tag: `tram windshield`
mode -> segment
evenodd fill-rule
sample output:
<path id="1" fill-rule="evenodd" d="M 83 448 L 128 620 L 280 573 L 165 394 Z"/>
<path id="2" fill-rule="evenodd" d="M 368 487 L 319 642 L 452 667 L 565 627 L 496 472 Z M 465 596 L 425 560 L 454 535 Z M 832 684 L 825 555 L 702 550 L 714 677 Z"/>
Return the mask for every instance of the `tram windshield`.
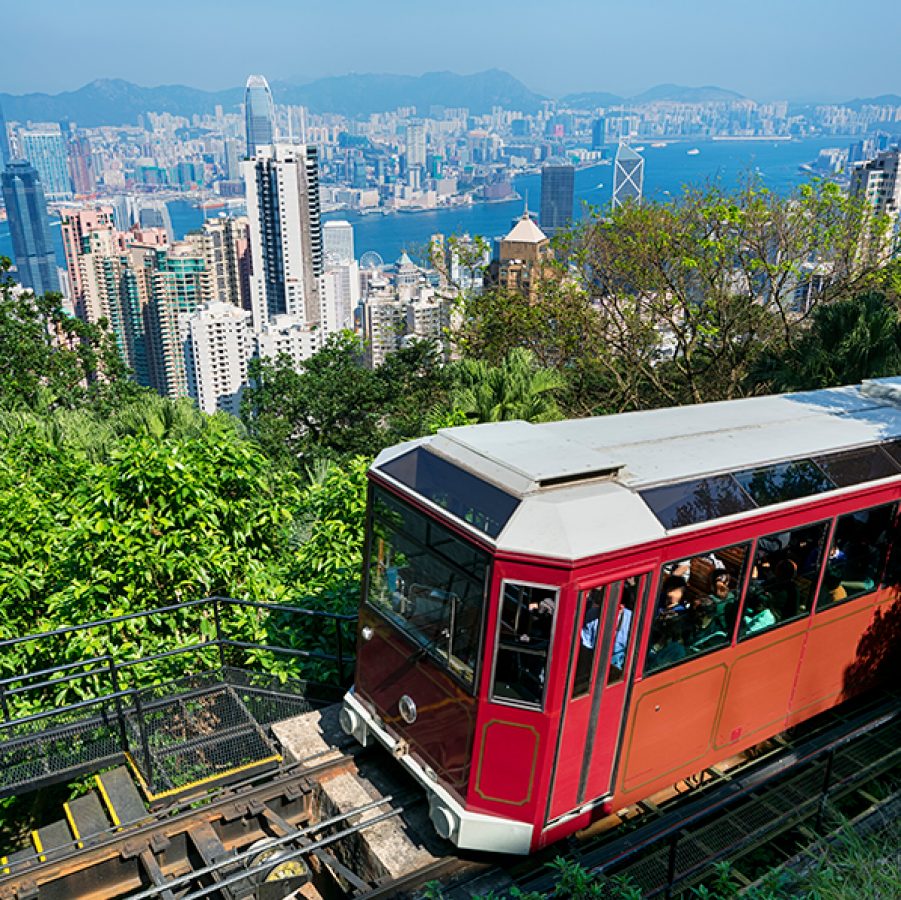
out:
<path id="1" fill-rule="evenodd" d="M 447 529 L 376 486 L 373 494 L 367 602 L 390 620 L 422 648 L 442 662 L 470 688 L 474 687 L 490 558 L 488 554 L 460 538 Z"/>

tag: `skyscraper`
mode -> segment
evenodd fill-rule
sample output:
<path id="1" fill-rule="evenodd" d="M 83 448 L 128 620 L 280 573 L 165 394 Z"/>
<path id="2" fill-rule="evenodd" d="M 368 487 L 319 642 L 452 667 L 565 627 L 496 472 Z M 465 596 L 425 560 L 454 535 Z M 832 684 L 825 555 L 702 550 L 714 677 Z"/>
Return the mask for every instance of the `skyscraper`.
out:
<path id="1" fill-rule="evenodd" d="M 9 143 L 7 127 L 3 113 L 2 106 L 0 106 L 0 171 L 4 168 L 7 163 L 11 161 L 11 155 Z"/>
<path id="2" fill-rule="evenodd" d="M 52 240 L 50 235 L 46 202 L 41 182 L 35 168 L 25 160 L 17 160 L 10 162 L 0 177 L 0 184 L 8 217 L 17 271 L 17 281 L 37 295 L 60 291 L 60 286 Z"/>
<path id="3" fill-rule="evenodd" d="M 251 300 L 254 330 L 260 331 L 274 316 L 288 314 L 307 324 L 318 323 L 320 316 L 318 280 L 323 270 L 322 229 L 320 218 L 318 158 L 315 146 L 276 144 L 258 149 L 256 156 L 242 163 L 246 189 L 252 260 Z"/>
<path id="4" fill-rule="evenodd" d="M 643 174 L 644 158 L 627 145 L 621 142 L 618 147 L 614 165 L 614 175 L 612 201 L 612 205 L 614 209 L 628 202 L 641 203 L 643 187 Z"/>
<path id="5" fill-rule="evenodd" d="M 272 96 L 267 80 L 261 75 L 251 75 L 247 80 L 245 92 L 246 154 L 248 158 L 254 157 L 259 149 L 273 144 L 275 139 L 274 120 L 274 108 Z"/>
<path id="6" fill-rule="evenodd" d="M 22 156 L 32 164 L 38 173 L 47 200 L 63 200 L 72 198 L 72 187 L 69 175 L 66 142 L 58 126 L 49 125 L 21 132 L 21 140 Z"/>
<path id="7" fill-rule="evenodd" d="M 546 233 L 552 236 L 556 231 L 566 227 L 571 223 L 574 203 L 574 179 L 575 167 L 569 164 L 549 164 L 542 167 L 541 180 L 541 199 L 539 220 L 542 228 Z"/>
<path id="8" fill-rule="evenodd" d="M 69 167 L 72 185 L 76 194 L 93 194 L 97 186 L 94 175 L 94 165 L 91 146 L 87 137 L 74 134 L 69 141 Z"/>
<path id="9" fill-rule="evenodd" d="M 332 220 L 323 224 L 323 250 L 326 258 L 335 262 L 344 263 L 351 261 L 355 258 L 354 253 L 354 236 L 353 225 L 347 220 Z"/>
<path id="10" fill-rule="evenodd" d="M 426 163 L 426 136 L 424 123 L 418 121 L 412 121 L 406 126 L 405 143 L 406 164 L 408 171 L 416 167 L 424 167 Z"/>
<path id="11" fill-rule="evenodd" d="M 188 392 L 196 401 L 201 410 L 211 414 L 221 410 L 236 416 L 240 414 L 240 403 L 243 386 L 247 379 L 247 366 L 253 352 L 254 340 L 250 322 L 251 314 L 227 302 L 215 301 L 201 306 L 186 318 L 184 350 Z"/>
<path id="12" fill-rule="evenodd" d="M 899 216 L 901 212 L 901 149 L 895 148 L 877 152 L 875 157 L 857 165 L 852 170 L 850 186 L 851 195 L 866 204 L 876 217 L 886 217 L 887 231 L 880 250 L 887 260 L 892 254 L 898 242 Z"/>

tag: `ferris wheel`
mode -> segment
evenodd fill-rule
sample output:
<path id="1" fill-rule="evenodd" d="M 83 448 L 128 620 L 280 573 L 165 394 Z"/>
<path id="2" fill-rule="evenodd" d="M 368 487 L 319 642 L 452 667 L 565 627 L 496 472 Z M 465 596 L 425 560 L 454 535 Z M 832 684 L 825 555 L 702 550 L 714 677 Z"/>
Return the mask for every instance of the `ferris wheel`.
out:
<path id="1" fill-rule="evenodd" d="M 376 251 L 366 251 L 360 258 L 360 269 L 382 269 L 384 266 L 384 260 Z"/>

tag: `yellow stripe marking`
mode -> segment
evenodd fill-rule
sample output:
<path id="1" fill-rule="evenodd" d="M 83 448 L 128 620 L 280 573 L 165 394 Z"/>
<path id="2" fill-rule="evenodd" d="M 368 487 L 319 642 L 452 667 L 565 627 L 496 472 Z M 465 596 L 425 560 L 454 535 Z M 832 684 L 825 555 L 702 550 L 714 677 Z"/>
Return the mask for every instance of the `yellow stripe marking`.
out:
<path id="1" fill-rule="evenodd" d="M 281 762 L 283 758 L 281 754 L 277 754 L 221 772 L 211 776 L 156 794 L 152 793 L 140 773 L 131 755 L 126 753 L 126 758 L 134 770 L 135 774 L 143 789 L 149 801 L 153 801 L 184 793 L 202 785 L 220 780 L 225 777 L 258 767 L 270 762 Z"/>
<path id="2" fill-rule="evenodd" d="M 95 781 L 106 806 L 113 825 L 119 827 L 121 823 L 100 775 L 95 775 Z"/>
<path id="3" fill-rule="evenodd" d="M 80 839 L 80 834 L 68 801 L 65 801 L 63 805 L 64 812 L 71 831 L 76 840 L 76 846 L 80 849 L 84 846 Z"/>
<path id="4" fill-rule="evenodd" d="M 39 835 L 37 830 L 32 830 L 31 835 L 32 841 L 37 852 L 39 861 L 43 862 L 47 859 L 43 854 L 44 849 Z"/>
<path id="5" fill-rule="evenodd" d="M 2 856 L 0 859 L 0 870 L 5 874 L 10 874 L 10 869 L 7 864 L 8 862 L 8 857 Z"/>

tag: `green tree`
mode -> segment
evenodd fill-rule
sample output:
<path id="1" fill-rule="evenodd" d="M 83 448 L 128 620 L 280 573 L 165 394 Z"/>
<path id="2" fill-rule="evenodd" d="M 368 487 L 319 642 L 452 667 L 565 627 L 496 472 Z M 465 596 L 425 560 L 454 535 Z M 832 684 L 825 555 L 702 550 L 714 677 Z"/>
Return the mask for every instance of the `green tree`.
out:
<path id="1" fill-rule="evenodd" d="M 508 352 L 499 365 L 494 366 L 483 360 L 462 359 L 455 368 L 456 387 L 451 394 L 452 409 L 463 414 L 469 422 L 493 422 L 517 419 L 535 422 L 549 421 L 560 418 L 562 414 L 556 399 L 566 384 L 565 378 L 556 370 L 541 367 L 530 350 L 515 348 Z"/>
<path id="2" fill-rule="evenodd" d="M 250 384 L 244 394 L 242 416 L 249 433 L 258 440 L 269 455 L 304 470 L 323 460 L 349 460 L 356 456 L 374 456 L 383 446 L 426 433 L 428 411 L 446 392 L 450 381 L 435 345 L 417 341 L 391 355 L 375 371 L 365 366 L 362 344 L 353 334 L 348 332 L 330 336 L 324 347 L 296 371 L 289 357 L 251 362 Z"/>
<path id="3" fill-rule="evenodd" d="M 901 319 L 897 308 L 880 293 L 870 293 L 820 306 L 813 313 L 809 328 L 781 353 L 771 352 L 763 356 L 750 374 L 749 380 L 756 389 L 763 383 L 776 392 L 813 389 L 860 382 L 864 379 L 898 374 L 901 370 Z"/>
<path id="4" fill-rule="evenodd" d="M 58 407 L 71 408 L 91 404 L 110 410 L 123 400 L 139 394 L 142 390 L 131 381 L 114 340 L 104 321 L 95 325 L 70 316 L 64 311 L 58 293 L 36 298 L 31 292 L 17 291 L 9 274 L 10 260 L 0 256 L 0 405 L 10 408 L 50 409 Z"/>

